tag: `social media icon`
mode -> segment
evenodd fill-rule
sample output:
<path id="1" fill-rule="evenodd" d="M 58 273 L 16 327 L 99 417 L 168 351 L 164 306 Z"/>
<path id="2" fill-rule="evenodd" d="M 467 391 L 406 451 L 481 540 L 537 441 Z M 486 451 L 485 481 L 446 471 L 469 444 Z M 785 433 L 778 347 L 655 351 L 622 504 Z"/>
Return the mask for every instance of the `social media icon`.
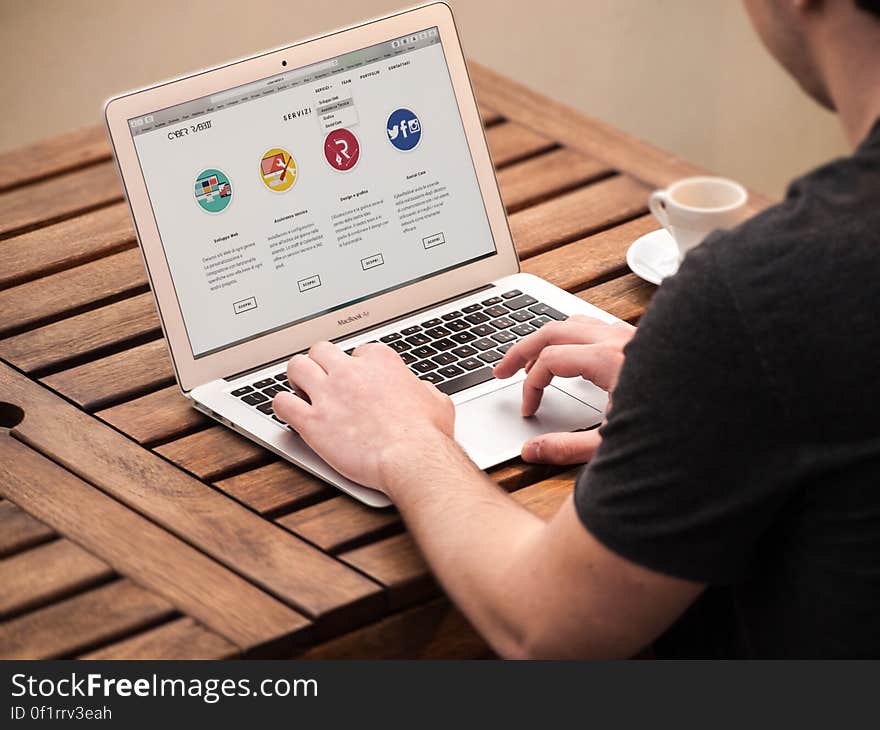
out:
<path id="1" fill-rule="evenodd" d="M 399 108 L 390 115 L 387 122 L 386 130 L 390 143 L 397 149 L 403 151 L 409 151 L 417 146 L 421 138 L 421 128 L 420 121 L 416 114 L 407 108 Z"/>
<path id="2" fill-rule="evenodd" d="M 335 170 L 344 171 L 352 169 L 357 163 L 359 159 L 359 143 L 355 135 L 349 129 L 337 129 L 332 131 L 326 136 L 324 144 L 324 153 L 327 161 Z"/>

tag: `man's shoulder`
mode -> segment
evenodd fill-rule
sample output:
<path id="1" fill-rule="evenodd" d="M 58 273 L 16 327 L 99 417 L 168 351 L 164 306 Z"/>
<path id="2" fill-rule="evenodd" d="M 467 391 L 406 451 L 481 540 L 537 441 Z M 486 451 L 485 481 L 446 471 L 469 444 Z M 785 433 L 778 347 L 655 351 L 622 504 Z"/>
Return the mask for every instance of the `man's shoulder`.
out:
<path id="1" fill-rule="evenodd" d="M 880 165 L 867 165 L 859 156 L 833 162 L 793 182 L 784 200 L 736 228 L 707 238 L 703 256 L 712 263 L 712 275 L 721 280 L 755 347 L 788 398 L 802 400 L 822 396 L 823 387 L 840 388 L 870 376 L 865 367 L 880 348 L 880 332 L 872 320 L 877 307 L 876 288 L 880 268 Z M 871 386 L 871 393 L 880 396 L 877 387 Z"/>
<path id="2" fill-rule="evenodd" d="M 880 160 L 868 165 L 862 157 L 855 156 L 833 161 L 794 181 L 789 188 L 783 201 L 765 210 L 732 230 L 717 233 L 705 241 L 717 270 L 746 306 L 751 300 L 757 307 L 766 304 L 768 298 L 800 300 L 804 306 L 813 301 L 826 299 L 830 293 L 860 285 L 876 278 L 880 270 Z M 847 297 L 840 303 L 845 306 L 853 298 Z"/>

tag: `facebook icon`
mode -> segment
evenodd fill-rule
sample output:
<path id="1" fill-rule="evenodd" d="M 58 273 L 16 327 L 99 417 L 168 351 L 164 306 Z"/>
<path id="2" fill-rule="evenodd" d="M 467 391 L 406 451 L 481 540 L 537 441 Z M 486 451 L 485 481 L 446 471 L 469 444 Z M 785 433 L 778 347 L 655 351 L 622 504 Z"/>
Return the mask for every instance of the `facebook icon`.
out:
<path id="1" fill-rule="evenodd" d="M 421 136 L 421 130 L 419 118 L 411 110 L 404 108 L 399 108 L 390 115 L 387 124 L 387 132 L 389 140 L 398 150 L 405 151 L 411 150 L 419 143 Z"/>

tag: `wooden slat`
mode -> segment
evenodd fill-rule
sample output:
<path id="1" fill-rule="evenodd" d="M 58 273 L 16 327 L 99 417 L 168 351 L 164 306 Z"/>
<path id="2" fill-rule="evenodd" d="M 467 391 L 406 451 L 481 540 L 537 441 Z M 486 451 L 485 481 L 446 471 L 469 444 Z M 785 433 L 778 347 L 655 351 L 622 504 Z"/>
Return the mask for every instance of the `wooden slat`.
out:
<path id="1" fill-rule="evenodd" d="M 0 505 L 0 559 L 50 540 L 55 536 L 55 532 L 49 527 L 42 523 L 8 500 L 1 500 Z M 2 485 L 0 485 L 0 493 L 2 493 Z"/>
<path id="2" fill-rule="evenodd" d="M 209 423 L 210 419 L 192 407 L 191 403 L 176 386 L 171 386 L 146 395 L 97 412 L 96 415 L 141 443 L 145 444 L 169 439 Z"/>
<path id="3" fill-rule="evenodd" d="M 282 461 L 276 461 L 264 466 L 215 482 L 216 487 L 260 513 L 264 514 L 285 509 L 293 509 L 302 504 L 335 495 L 337 491 L 324 482 L 289 463 Z"/>
<path id="4" fill-rule="evenodd" d="M 576 110 L 565 104 L 538 93 L 478 63 L 469 62 L 469 70 L 477 97 L 511 121 L 520 123 L 556 141 L 562 145 L 581 152 L 635 178 L 652 187 L 663 187 L 682 177 L 706 174 L 705 170 L 609 125 Z M 764 197 L 750 192 L 750 207 L 754 212 L 766 206 L 770 202 Z"/>
<path id="5" fill-rule="evenodd" d="M 107 564 L 66 539 L 60 539 L 24 552 L 0 562 L 0 586 L 4 586 L 0 594 L 0 621 L 14 613 L 19 613 L 79 591 L 112 577 L 114 572 Z"/>
<path id="6" fill-rule="evenodd" d="M 600 285 L 578 292 L 577 296 L 614 315 L 630 323 L 637 321 L 647 307 L 653 294 L 657 287 L 639 278 L 634 274 L 628 274 Z"/>
<path id="7" fill-rule="evenodd" d="M 26 506 L 33 514 L 107 563 L 120 573 L 128 576 L 155 592 L 184 613 L 198 619 L 242 648 L 285 640 L 308 625 L 305 618 L 190 546 L 23 444 L 8 436 L 0 436 L 0 488 L 6 496 Z"/>
<path id="8" fill-rule="evenodd" d="M 222 637 L 202 626 L 190 618 L 185 617 L 170 621 L 162 625 L 79 657 L 86 660 L 123 660 L 127 659 L 148 660 L 201 660 L 234 658 L 238 653 L 236 647 Z"/>
<path id="9" fill-rule="evenodd" d="M 649 191 L 640 183 L 629 177 L 617 176 L 576 190 L 514 214 L 509 217 L 510 229 L 520 257 L 525 258 L 542 252 L 559 245 L 627 220 L 645 212 Z"/>
<path id="10" fill-rule="evenodd" d="M 63 394 L 84 408 L 90 410 L 101 408 L 115 401 L 139 395 L 149 390 L 169 385 L 175 380 L 164 339 L 160 339 L 48 376 L 42 380 L 50 387 Z"/>
<path id="11" fill-rule="evenodd" d="M 39 518 L 108 563 L 118 572 L 129 576 L 153 590 L 186 614 L 198 619 L 242 648 L 281 640 L 306 627 L 309 623 L 302 616 L 188 545 L 21 443 L 7 436 L 0 438 L 0 475 L 4 476 L 0 488 L 6 496 L 24 505 Z"/>
<path id="12" fill-rule="evenodd" d="M 659 227 L 653 216 L 647 215 L 633 220 L 530 258 L 522 263 L 522 270 L 533 274 L 569 291 L 580 289 L 596 281 L 619 275 L 627 270 L 626 253 L 630 245 L 640 236 Z"/>
<path id="13" fill-rule="evenodd" d="M 136 240 L 127 205 L 120 203 L 18 236 L 2 244 L 3 267 L 0 271 L 0 289 L 62 270 L 133 246 Z"/>
<path id="14" fill-rule="evenodd" d="M 14 435 L 130 507 L 303 612 L 324 621 L 349 620 L 373 613 L 379 606 L 380 587 L 330 557 L 182 471 L 8 367 L 0 366 L 0 390 L 8 402 L 21 403 L 27 410 L 26 418 L 11 431 Z M 99 521 L 89 520 L 87 529 L 95 531 Z M 81 507 L 70 505 L 70 514 L 79 514 Z M 103 552 L 91 550 L 112 564 Z"/>
<path id="15" fill-rule="evenodd" d="M 491 650 L 458 610 L 445 599 L 441 598 L 396 614 L 374 624 L 354 631 L 309 649 L 295 658 L 302 659 L 433 659 L 437 660 L 482 658 L 491 656 Z"/>
<path id="16" fill-rule="evenodd" d="M 433 589 L 434 583 L 430 575 L 427 565 L 409 534 L 405 533 L 340 554 L 342 559 L 379 581 L 391 591 L 391 606 L 400 606 L 422 598 Z M 567 496 L 572 492 L 574 472 L 567 472 L 550 479 L 539 482 L 514 493 L 512 498 L 545 520 L 554 514 Z"/>
<path id="17" fill-rule="evenodd" d="M 536 482 L 550 478 L 560 471 L 559 467 L 541 464 L 528 464 L 517 458 L 488 470 L 487 475 L 499 486 L 509 492 L 515 491 Z"/>
<path id="18" fill-rule="evenodd" d="M 608 166 L 572 150 L 563 148 L 551 151 L 505 168 L 499 172 L 497 178 L 501 194 L 508 212 L 512 213 L 571 190 L 597 178 L 609 175 L 614 171 Z"/>
<path id="19" fill-rule="evenodd" d="M 232 471 L 264 464 L 273 457 L 270 452 L 253 442 L 237 434 L 228 428 L 217 425 L 157 447 L 155 451 L 184 469 L 207 481 L 213 480 Z"/>
<path id="20" fill-rule="evenodd" d="M 152 294 L 148 292 L 23 333 L 0 341 L 0 357 L 28 372 L 62 364 L 67 361 L 129 342 L 162 334 Z"/>
<path id="21" fill-rule="evenodd" d="M 0 624 L 0 659 L 48 659 L 64 657 L 104 642 L 108 642 L 159 622 L 173 615 L 174 609 L 167 601 L 127 580 L 121 580 Z"/>
<path id="22" fill-rule="evenodd" d="M 361 540 L 379 535 L 388 528 L 399 527 L 400 519 L 395 509 L 374 509 L 346 496 L 339 496 L 300 510 L 276 520 L 279 524 L 302 536 L 324 550 L 331 552 L 354 540 Z"/>
<path id="23" fill-rule="evenodd" d="M 392 509 L 379 510 L 370 508 L 346 496 L 340 495 L 315 505 L 281 517 L 276 522 L 329 552 L 335 552 L 348 549 L 352 544 L 365 541 L 401 528 L 399 513 Z M 540 479 L 548 473 L 548 466 L 526 464 L 518 459 L 490 470 L 489 476 L 503 488 L 512 491 Z"/>
<path id="24" fill-rule="evenodd" d="M 146 289 L 148 281 L 138 249 L 129 249 L 52 275 L 0 291 L 0 310 L 5 314 L 0 321 L 0 335 L 67 314 L 72 314 L 108 299 Z M 0 245 L 16 245 L 11 241 Z"/>
<path id="25" fill-rule="evenodd" d="M 536 133 L 521 125 L 502 122 L 486 129 L 486 138 L 494 166 L 500 168 L 544 151 L 552 149 L 555 145 L 552 140 Z"/>
<path id="26" fill-rule="evenodd" d="M 421 554 L 408 533 L 402 533 L 340 554 L 341 559 L 378 581 L 389 590 L 389 604 L 393 610 L 422 600 L 437 592 L 436 584 Z"/>
<path id="27" fill-rule="evenodd" d="M 87 165 L 110 159 L 111 149 L 103 127 L 95 125 L 75 130 L 64 134 L 4 153 L 0 157 L 0 191 L 19 185 L 40 180 Z"/>
<path id="28" fill-rule="evenodd" d="M 0 237 L 8 236 L 15 232 L 22 232 L 70 217 L 123 199 L 123 193 L 114 164 L 110 162 L 104 162 L 84 169 L 53 177 L 45 181 L 0 193 Z"/>

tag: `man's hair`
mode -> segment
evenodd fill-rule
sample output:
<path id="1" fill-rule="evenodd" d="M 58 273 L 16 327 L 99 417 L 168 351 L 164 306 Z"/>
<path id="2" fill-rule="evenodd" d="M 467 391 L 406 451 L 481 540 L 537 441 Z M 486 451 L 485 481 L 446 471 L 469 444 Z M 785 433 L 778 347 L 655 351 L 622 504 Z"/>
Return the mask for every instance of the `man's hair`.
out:
<path id="1" fill-rule="evenodd" d="M 855 0 L 857 6 L 861 9 L 875 16 L 875 18 L 880 19 L 880 0 Z"/>

